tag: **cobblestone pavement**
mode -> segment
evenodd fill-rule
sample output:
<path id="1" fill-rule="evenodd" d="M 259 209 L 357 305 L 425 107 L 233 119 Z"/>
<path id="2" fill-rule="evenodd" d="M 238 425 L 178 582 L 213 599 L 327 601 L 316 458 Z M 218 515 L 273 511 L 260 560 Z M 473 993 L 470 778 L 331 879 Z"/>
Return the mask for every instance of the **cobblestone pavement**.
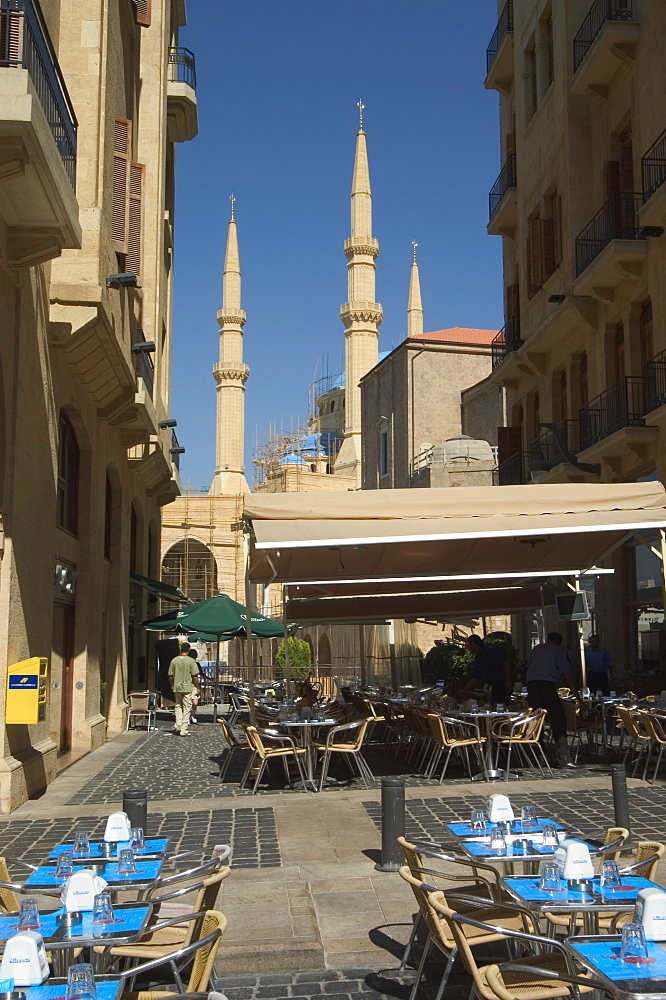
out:
<path id="1" fill-rule="evenodd" d="M 209 854 L 215 844 L 230 844 L 232 848 L 232 868 L 264 868 L 281 866 L 282 862 L 277 836 L 274 810 L 269 807 L 242 808 L 165 813 L 149 811 L 149 836 L 170 837 L 169 855 L 192 850 L 196 861 Z M 97 820 L 89 817 L 77 820 L 71 818 L 34 820 L 19 819 L 2 822 L 0 829 L 2 841 L 2 853 L 35 864 L 41 863 L 56 843 L 72 841 L 76 829 L 86 829 L 93 840 L 103 838 L 106 821 L 105 816 Z"/>
<path id="2" fill-rule="evenodd" d="M 353 970 L 273 974 L 256 976 L 225 977 L 223 983 L 224 993 L 228 1000 L 287 1000 L 291 998 L 322 1000 L 368 1000 L 372 997 L 389 997 L 398 1000 L 408 1000 L 414 979 L 414 972 L 409 969 L 403 974 L 398 973 L 396 959 L 396 968 L 377 971 L 373 970 Z M 419 998 L 432 998 L 436 993 L 445 964 L 434 959 L 428 963 L 428 971 L 419 990 Z M 446 1000 L 464 1000 L 468 997 L 470 981 L 465 975 L 453 973 L 447 985 Z"/>

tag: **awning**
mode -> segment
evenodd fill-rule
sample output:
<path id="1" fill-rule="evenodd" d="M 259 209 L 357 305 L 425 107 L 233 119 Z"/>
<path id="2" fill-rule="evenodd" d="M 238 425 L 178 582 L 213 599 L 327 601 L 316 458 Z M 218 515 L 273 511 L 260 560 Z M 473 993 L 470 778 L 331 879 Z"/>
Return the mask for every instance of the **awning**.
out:
<path id="1" fill-rule="evenodd" d="M 130 576 L 130 582 L 145 589 L 159 597 L 180 603 L 186 603 L 190 600 L 179 588 L 165 582 L 154 580 L 141 575 L 132 573 Z"/>

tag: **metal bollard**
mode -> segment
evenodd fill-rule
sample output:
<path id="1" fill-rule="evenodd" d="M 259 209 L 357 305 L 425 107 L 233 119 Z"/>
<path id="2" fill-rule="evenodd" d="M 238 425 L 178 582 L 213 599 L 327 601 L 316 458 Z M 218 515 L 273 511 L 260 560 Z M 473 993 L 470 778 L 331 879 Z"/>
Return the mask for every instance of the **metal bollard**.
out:
<path id="1" fill-rule="evenodd" d="M 396 872 L 404 863 L 403 851 L 397 841 L 398 836 L 404 836 L 405 820 L 404 778 L 391 776 L 381 778 L 382 832 L 382 844 L 381 863 L 375 866 L 376 870 L 384 872 Z"/>
<path id="2" fill-rule="evenodd" d="M 123 792 L 123 810 L 129 818 L 131 827 L 140 827 L 144 830 L 144 835 L 148 836 L 147 823 L 147 791 L 140 789 L 130 789 Z"/>
<path id="3" fill-rule="evenodd" d="M 624 764 L 613 764 L 611 767 L 611 774 L 615 822 L 616 826 L 623 827 L 631 832 L 629 813 L 628 797 L 626 779 L 626 772 Z"/>

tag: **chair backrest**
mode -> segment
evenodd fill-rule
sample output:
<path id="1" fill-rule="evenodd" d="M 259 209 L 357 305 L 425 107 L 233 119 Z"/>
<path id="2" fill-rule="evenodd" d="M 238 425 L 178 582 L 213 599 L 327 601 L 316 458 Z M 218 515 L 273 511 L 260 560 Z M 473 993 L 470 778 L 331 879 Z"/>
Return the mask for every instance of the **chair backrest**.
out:
<path id="1" fill-rule="evenodd" d="M 407 866 L 411 869 L 419 868 L 423 867 L 423 860 L 421 855 L 415 845 L 406 840 L 403 836 L 398 836 L 397 841 L 403 849 Z"/>
<path id="2" fill-rule="evenodd" d="M 214 910 L 218 897 L 221 884 L 229 875 L 231 871 L 230 867 L 226 866 L 219 871 L 204 879 L 198 892 L 192 909 L 196 912 L 203 910 L 207 911 Z"/>
<path id="3" fill-rule="evenodd" d="M 244 725 L 243 728 L 250 746 L 258 755 L 263 760 L 266 756 L 266 748 L 262 740 L 260 732 L 256 727 L 249 725 Z"/>
<path id="4" fill-rule="evenodd" d="M 432 892 L 426 891 L 421 887 L 428 884 L 420 873 L 407 866 L 402 866 L 399 870 L 399 875 L 411 887 L 418 905 L 420 914 L 424 920 L 432 938 L 444 948 L 449 950 L 455 945 L 447 924 L 439 918 L 437 913 L 433 908 L 432 902 L 435 898 L 449 913 L 453 913 L 447 905 L 443 892 L 436 890 Z"/>
<path id="5" fill-rule="evenodd" d="M 350 751 L 357 751 L 361 748 L 369 723 L 368 719 L 349 723 L 345 723 L 331 727 L 327 734 L 326 741 L 326 745 L 346 743 Z"/>
<path id="6" fill-rule="evenodd" d="M 626 731 L 630 738 L 634 739 L 639 738 L 640 735 L 635 723 L 635 713 L 625 706 L 617 704 L 616 709 L 616 713 L 618 721 L 618 725 Z"/>
<path id="7" fill-rule="evenodd" d="M 200 934 L 202 940 L 217 930 L 221 931 L 216 939 L 205 944 L 196 951 L 189 980 L 187 993 L 208 991 L 209 980 L 212 973 L 221 937 L 227 926 L 227 919 L 221 912 L 214 910 L 208 910 L 205 915 L 202 922 Z"/>
<path id="8" fill-rule="evenodd" d="M 229 692 L 229 700 L 234 709 L 238 712 L 242 712 L 247 711 L 248 703 L 246 698 L 234 692 Z"/>
<path id="9" fill-rule="evenodd" d="M 128 698 L 130 712 L 148 712 L 150 700 L 150 692 L 135 692 L 133 693 L 129 693 Z"/>
<path id="10" fill-rule="evenodd" d="M 227 744 L 228 749 L 234 749 L 242 747 L 246 745 L 237 738 L 231 726 L 225 718 L 219 718 L 218 721 L 221 727 L 224 740 Z"/>
<path id="11" fill-rule="evenodd" d="M 629 836 L 629 832 L 626 828 L 618 827 L 609 827 L 606 832 L 604 840 L 604 844 L 609 844 L 618 839 L 618 838 L 622 838 L 623 842 L 627 840 Z M 622 847 L 621 844 L 617 850 L 609 854 L 605 854 L 601 855 L 602 859 L 619 861 L 621 855 Z"/>
<path id="12" fill-rule="evenodd" d="M 11 913 L 18 911 L 19 907 L 19 902 L 17 894 L 12 890 L 0 886 L 0 905 L 6 912 Z M 10 877 L 5 856 L 0 856 L 0 881 L 11 884 L 12 880 Z"/>
<path id="13" fill-rule="evenodd" d="M 636 846 L 635 856 L 631 864 L 633 868 L 633 874 L 653 881 L 659 861 L 666 852 L 666 846 L 659 841 L 639 841 Z M 640 861 L 646 861 L 645 865 L 641 866 Z"/>
<path id="14" fill-rule="evenodd" d="M 666 743 L 666 732 L 664 728 L 664 719 L 647 711 L 640 713 L 640 717 L 651 739 L 655 742 L 662 744 Z"/>

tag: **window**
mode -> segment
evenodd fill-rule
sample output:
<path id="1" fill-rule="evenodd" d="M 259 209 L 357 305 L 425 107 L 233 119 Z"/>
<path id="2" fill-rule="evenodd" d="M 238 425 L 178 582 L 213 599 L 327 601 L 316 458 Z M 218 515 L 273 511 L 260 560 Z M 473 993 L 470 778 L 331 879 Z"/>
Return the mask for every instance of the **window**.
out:
<path id="1" fill-rule="evenodd" d="M 150 27 L 151 19 L 151 0 L 132 0 L 135 18 L 136 23 L 142 26 Z"/>
<path id="2" fill-rule="evenodd" d="M 379 433 L 379 473 L 381 478 L 389 475 L 389 442 L 388 429 L 382 429 Z"/>
<path id="3" fill-rule="evenodd" d="M 106 475 L 105 499 L 104 536 L 104 557 L 109 560 L 111 559 L 111 545 L 112 533 L 113 511 L 113 491 L 111 482 L 108 471 Z"/>
<path id="4" fill-rule="evenodd" d="M 544 91 L 548 89 L 554 78 L 554 61 L 553 38 L 553 23 L 551 14 L 546 20 L 542 21 L 542 47 L 543 55 Z"/>
<path id="5" fill-rule="evenodd" d="M 525 122 L 528 123 L 535 114 L 537 105 L 537 83 L 535 43 L 533 38 L 530 45 L 524 52 L 524 75 L 525 97 Z"/>
<path id="6" fill-rule="evenodd" d="M 117 253 L 125 255 L 124 267 L 136 275 L 139 285 L 141 280 L 142 266 L 143 193 L 145 184 L 145 165 L 131 162 L 132 144 L 132 121 L 116 117 L 114 125 L 114 143 L 112 213 L 112 244 Z"/>
<path id="7" fill-rule="evenodd" d="M 654 356 L 653 333 L 653 320 L 652 301 L 649 299 L 642 304 L 639 322 L 639 339 L 641 370 L 641 374 L 644 374 L 648 363 Z"/>
<path id="8" fill-rule="evenodd" d="M 555 191 L 546 199 L 548 214 L 548 218 L 542 219 L 543 264 L 543 277 L 546 281 L 562 263 L 562 237 L 561 198 Z"/>
<path id="9" fill-rule="evenodd" d="M 56 505 L 56 522 L 58 526 L 76 535 L 77 529 L 78 509 L 79 450 L 74 432 L 66 415 L 61 412 L 59 424 L 58 469 Z"/>
<path id="10" fill-rule="evenodd" d="M 613 337 L 613 377 L 616 382 L 625 377 L 625 358 L 624 327 L 622 322 L 616 324 Z"/>
<path id="11" fill-rule="evenodd" d="M 542 222 L 541 217 L 537 214 L 528 219 L 527 262 L 528 288 L 527 290 L 528 298 L 531 299 L 541 287 L 543 282 L 542 265 L 543 254 L 542 249 Z"/>
<path id="12" fill-rule="evenodd" d="M 568 410 L 567 375 L 567 370 L 565 369 L 558 373 L 557 380 L 557 395 L 559 411 L 559 418 L 563 421 L 567 420 Z"/>
<path id="13" fill-rule="evenodd" d="M 580 355 L 579 362 L 578 382 L 579 394 L 579 405 L 583 406 L 587 404 L 589 397 L 588 374 L 588 361 L 586 351 Z"/>

